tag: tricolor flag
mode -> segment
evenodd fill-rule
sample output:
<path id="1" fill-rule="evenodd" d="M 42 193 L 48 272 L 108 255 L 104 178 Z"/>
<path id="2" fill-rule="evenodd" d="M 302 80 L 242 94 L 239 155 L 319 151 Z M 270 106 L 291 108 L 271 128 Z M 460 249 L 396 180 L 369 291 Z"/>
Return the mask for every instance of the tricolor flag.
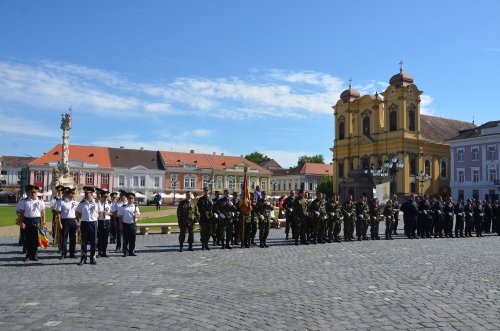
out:
<path id="1" fill-rule="evenodd" d="M 245 168 L 243 187 L 243 196 L 239 203 L 240 203 L 240 207 L 242 214 L 246 215 L 250 212 L 252 208 L 251 207 L 250 193 L 248 189 L 248 188 L 247 172 Z"/>
<path id="2" fill-rule="evenodd" d="M 49 245 L 49 240 L 47 236 L 46 231 L 40 227 L 38 230 L 38 236 L 39 246 L 43 248 L 47 248 Z"/>

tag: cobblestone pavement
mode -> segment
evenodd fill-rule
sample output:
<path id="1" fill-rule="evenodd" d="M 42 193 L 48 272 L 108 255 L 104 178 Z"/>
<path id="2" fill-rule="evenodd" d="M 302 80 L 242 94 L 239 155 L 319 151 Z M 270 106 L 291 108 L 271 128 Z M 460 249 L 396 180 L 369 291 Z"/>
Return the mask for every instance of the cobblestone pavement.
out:
<path id="1" fill-rule="evenodd" d="M 100 258 L 97 265 L 76 266 L 77 260 L 58 260 L 52 248 L 42 252 L 38 263 L 23 263 L 14 237 L 0 237 L 0 268 L 2 279 L 0 287 L 0 330 L 39 329 L 128 329 L 132 328 L 174 330 L 214 329 L 219 330 L 344 330 L 351 329 L 390 330 L 395 329 L 500 330 L 500 237 L 491 235 L 483 238 L 407 240 L 403 239 L 301 246 L 295 246 L 283 239 L 283 230 L 271 230 L 268 249 L 261 248 L 201 251 L 198 241 L 194 252 L 177 253 L 177 235 L 137 236 L 137 256 L 124 258 L 113 252 L 111 259 Z"/>

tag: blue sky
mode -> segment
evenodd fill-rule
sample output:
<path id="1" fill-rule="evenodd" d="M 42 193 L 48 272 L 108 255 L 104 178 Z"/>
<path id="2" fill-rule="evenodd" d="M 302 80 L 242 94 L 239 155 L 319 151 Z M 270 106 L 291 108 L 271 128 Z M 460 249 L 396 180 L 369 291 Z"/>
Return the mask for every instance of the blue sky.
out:
<path id="1" fill-rule="evenodd" d="M 0 155 L 40 155 L 61 141 L 60 114 L 73 107 L 73 121 L 70 142 L 74 144 L 127 147 L 179 151 L 214 152 L 238 155 L 258 150 L 274 158 L 284 166 L 294 166 L 299 155 L 323 154 L 328 163 L 332 156 L 329 148 L 333 146 L 334 122 L 331 108 L 352 77 L 354 87 L 364 94 L 383 90 L 392 75 L 398 72 L 400 58 L 404 61 L 404 70 L 412 75 L 418 87 L 423 90 L 422 111 L 433 115 L 482 123 L 500 118 L 497 100 L 500 75 L 500 1 L 457 2 L 453 1 L 236 1 L 40 1 L 0 1 Z"/>

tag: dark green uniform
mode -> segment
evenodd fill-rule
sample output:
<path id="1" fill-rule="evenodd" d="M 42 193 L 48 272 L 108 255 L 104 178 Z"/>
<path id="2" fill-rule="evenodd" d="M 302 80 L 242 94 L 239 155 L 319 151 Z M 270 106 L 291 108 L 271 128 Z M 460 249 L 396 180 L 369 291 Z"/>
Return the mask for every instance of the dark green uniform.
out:
<path id="1" fill-rule="evenodd" d="M 366 204 L 366 203 L 359 201 L 358 201 L 355 206 L 356 218 L 356 234 L 358 241 L 364 240 L 367 233 L 362 233 L 364 232 L 365 224 L 369 218 L 367 211 Z"/>
<path id="2" fill-rule="evenodd" d="M 325 235 L 325 231 L 326 219 L 327 219 L 325 206 L 324 201 L 318 198 L 313 200 L 309 206 L 309 210 L 311 215 L 311 241 L 313 244 L 320 243 L 324 243 Z"/>
<path id="3" fill-rule="evenodd" d="M 232 203 L 234 207 L 235 211 L 234 210 L 235 215 L 233 218 L 233 226 L 234 232 L 233 230 L 234 236 L 234 245 L 238 245 L 240 244 L 241 236 L 241 224 L 239 203 L 236 192 L 233 195 Z"/>
<path id="4" fill-rule="evenodd" d="M 299 195 L 294 201 L 293 209 L 294 217 L 294 223 L 295 231 L 294 229 L 295 240 L 295 244 L 298 245 L 299 234 L 300 232 L 300 237 L 301 243 L 306 244 L 310 244 L 307 240 L 308 224 L 308 206 L 307 202 L 305 198 Z"/>
<path id="5" fill-rule="evenodd" d="M 350 201 L 346 201 L 342 206 L 342 210 L 344 215 L 344 240 L 347 241 L 352 241 L 353 239 L 354 227 L 356 215 L 355 217 L 355 206 L 354 202 Z"/>
<path id="6" fill-rule="evenodd" d="M 197 207 L 193 200 L 187 199 L 183 199 L 179 204 L 177 210 L 178 223 L 180 230 L 179 236 L 180 250 L 181 252 L 183 249 L 183 245 L 185 240 L 186 230 L 188 233 L 188 238 L 189 250 L 193 250 L 192 245 L 194 241 L 194 228 L 198 215 Z"/>
<path id="7" fill-rule="evenodd" d="M 335 201 L 330 201 L 325 204 L 325 208 L 328 216 L 326 233 L 328 238 L 328 242 L 336 241 L 334 242 L 340 242 L 339 233 L 340 235 L 342 220 L 343 222 L 343 215 L 339 203 Z"/>
<path id="8" fill-rule="evenodd" d="M 273 211 L 273 207 L 268 200 L 267 202 L 264 198 L 258 201 L 255 208 L 256 210 L 256 214 L 259 220 L 259 233 L 260 247 L 268 247 L 267 243 L 266 243 L 269 232 L 270 225 L 271 219 L 271 214 L 269 214 Z"/>
<path id="9" fill-rule="evenodd" d="M 210 237 L 211 224 L 213 217 L 213 202 L 210 196 L 204 195 L 198 199 L 197 203 L 198 211 L 200 215 L 200 221 L 199 219 L 200 229 L 200 233 L 202 245 L 202 248 L 209 250 L 208 244 Z"/>
<path id="10" fill-rule="evenodd" d="M 286 239 L 288 240 L 289 239 L 289 235 L 290 229 L 291 227 L 292 234 L 292 238 L 295 238 L 293 226 L 292 227 L 293 221 L 293 206 L 294 198 L 293 196 L 289 196 L 284 200 L 283 205 L 283 207 L 285 211 L 286 222 L 285 229 Z"/>
<path id="11" fill-rule="evenodd" d="M 236 210 L 233 204 L 228 197 L 224 196 L 218 202 L 217 206 L 218 218 L 217 237 L 220 242 L 222 248 L 232 248 L 230 245 L 230 241 L 233 235 L 233 219 L 235 216 L 235 212 Z M 223 243 L 225 239 L 225 244 Z"/>
<path id="12" fill-rule="evenodd" d="M 380 218 L 381 218 L 379 206 L 378 204 L 373 204 L 373 202 L 370 206 L 369 210 L 370 220 L 370 227 L 371 239 L 374 240 L 379 240 L 380 238 L 378 232 L 379 234 L 379 226 Z"/>
<path id="13" fill-rule="evenodd" d="M 384 209 L 383 214 L 385 218 L 385 223 L 386 227 L 385 232 L 385 239 L 389 240 L 393 240 L 392 235 L 392 231 L 394 224 L 394 209 L 392 205 L 387 204 Z"/>

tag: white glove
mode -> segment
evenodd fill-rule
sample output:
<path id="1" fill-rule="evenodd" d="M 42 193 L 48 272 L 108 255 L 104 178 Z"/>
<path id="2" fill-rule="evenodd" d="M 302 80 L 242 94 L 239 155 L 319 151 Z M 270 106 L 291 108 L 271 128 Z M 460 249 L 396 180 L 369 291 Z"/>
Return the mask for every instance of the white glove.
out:
<path id="1" fill-rule="evenodd" d="M 232 201 L 229 201 L 228 205 L 230 206 L 234 206 L 233 205 Z"/>
<path id="2" fill-rule="evenodd" d="M 316 216 L 319 216 L 321 214 L 317 211 L 314 212 Z"/>
<path id="3" fill-rule="evenodd" d="M 323 216 L 324 221 L 325 220 L 329 218 L 327 216 Z"/>
<path id="4" fill-rule="evenodd" d="M 359 218 L 363 218 L 363 214 L 359 214 L 358 216 Z"/>
<path id="5" fill-rule="evenodd" d="M 289 208 L 289 212 L 293 212 L 293 208 Z"/>
<path id="6" fill-rule="evenodd" d="M 262 215 L 259 216 L 260 220 L 264 220 L 264 216 Z"/>
<path id="7" fill-rule="evenodd" d="M 225 219 L 225 215 L 222 213 L 220 215 L 219 213 L 219 217 L 222 219 Z"/>
<path id="8" fill-rule="evenodd" d="M 218 217 L 218 214 L 215 214 L 213 215 L 215 219 L 218 219 L 219 215 Z"/>
<path id="9" fill-rule="evenodd" d="M 234 217 L 235 215 L 235 213 L 233 212 L 231 212 L 231 216 Z"/>
<path id="10" fill-rule="evenodd" d="M 270 202 L 266 201 L 265 204 L 267 206 L 271 205 L 270 204 Z"/>
<path id="11" fill-rule="evenodd" d="M 331 212 L 330 215 L 332 217 L 336 216 L 335 215 L 335 212 Z"/>

